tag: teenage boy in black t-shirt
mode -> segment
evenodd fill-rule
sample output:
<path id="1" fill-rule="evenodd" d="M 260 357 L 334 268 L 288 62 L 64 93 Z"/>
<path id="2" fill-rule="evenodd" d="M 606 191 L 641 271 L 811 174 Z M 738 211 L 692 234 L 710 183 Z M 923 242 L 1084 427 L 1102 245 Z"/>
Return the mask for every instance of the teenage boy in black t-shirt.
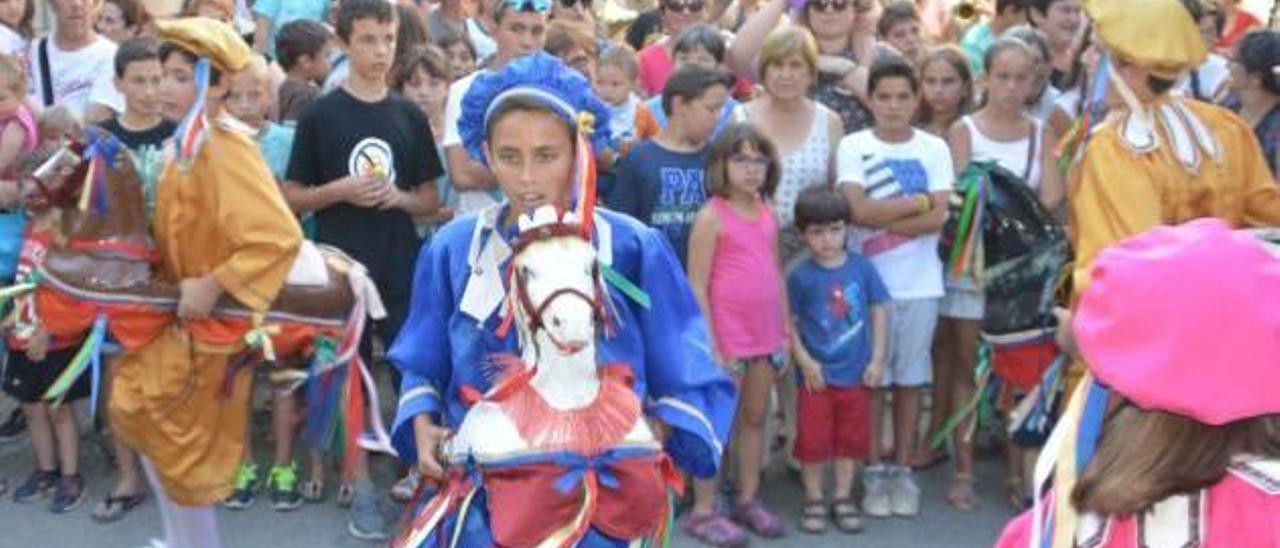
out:
<path id="1" fill-rule="evenodd" d="M 412 218 L 432 214 L 440 206 L 434 182 L 443 172 L 427 119 L 414 104 L 389 94 L 386 77 L 394 58 L 398 20 L 393 5 L 383 0 L 346 0 L 341 6 L 335 31 L 350 62 L 350 73 L 344 85 L 311 104 L 299 119 L 284 189 L 285 198 L 296 212 L 314 212 L 317 242 L 335 245 L 364 264 L 377 285 L 389 316 L 377 326 L 377 334 L 388 344 L 393 341 L 406 316 L 415 261 L 420 243 Z M 385 527 L 363 457 L 355 470 L 356 487 L 349 530 L 357 538 L 374 539 L 385 538 Z M 371 344 L 362 344 L 362 355 L 369 361 Z"/>
<path id="2" fill-rule="evenodd" d="M 115 86 L 125 98 L 125 111 L 102 123 L 100 127 L 115 136 L 132 154 L 137 171 L 143 176 L 144 194 L 149 213 L 154 205 L 154 187 L 162 160 L 160 150 L 175 131 L 175 122 L 163 119 L 159 93 L 160 84 L 163 74 L 158 41 L 148 37 L 133 37 L 121 43 L 114 58 Z M 119 520 L 145 500 L 146 492 L 136 454 L 125 442 L 113 436 L 113 443 L 116 454 L 117 476 L 116 483 L 109 493 L 97 503 L 91 515 L 95 521 L 110 522 Z M 109 358 L 109 370 L 114 372 L 117 362 L 116 358 Z"/>
<path id="3" fill-rule="evenodd" d="M 175 131 L 175 122 L 162 119 L 159 92 L 162 70 L 159 58 L 159 43 L 154 38 L 136 37 L 127 40 L 120 45 L 114 58 L 115 86 L 125 98 L 125 109 L 123 113 L 102 123 L 101 127 L 112 134 L 131 150 L 137 151 L 147 147 L 159 148 Z"/>

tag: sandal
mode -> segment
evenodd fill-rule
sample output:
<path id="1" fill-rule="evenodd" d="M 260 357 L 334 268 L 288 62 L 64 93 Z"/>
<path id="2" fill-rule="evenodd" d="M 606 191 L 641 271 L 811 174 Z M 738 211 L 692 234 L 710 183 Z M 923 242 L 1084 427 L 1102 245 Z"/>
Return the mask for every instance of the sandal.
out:
<path id="1" fill-rule="evenodd" d="M 681 519 L 681 527 L 688 535 L 709 546 L 722 547 L 737 547 L 746 546 L 748 542 L 747 535 L 741 528 L 725 517 L 717 513 L 700 515 L 691 512 Z"/>
<path id="2" fill-rule="evenodd" d="M 838 529 L 845 534 L 855 534 L 861 532 L 863 528 L 863 524 L 857 504 L 851 499 L 840 499 L 833 502 L 832 507 L 832 511 L 835 517 L 834 521 Z"/>
<path id="3" fill-rule="evenodd" d="M 335 501 L 338 507 L 343 508 L 350 508 L 352 505 L 355 497 L 355 493 L 353 485 L 349 483 L 343 483 L 339 485 Z"/>
<path id="4" fill-rule="evenodd" d="M 919 471 L 928 470 L 936 467 L 946 462 L 950 459 L 950 455 L 944 451 L 938 452 L 931 449 L 926 449 L 917 453 L 912 466 L 913 469 Z"/>
<path id="5" fill-rule="evenodd" d="M 1022 480 L 1017 478 L 1010 478 L 1006 480 L 1006 490 L 1007 500 L 1011 508 L 1016 511 L 1021 512 L 1024 508 L 1024 501 L 1028 498 L 1026 494 Z"/>
<path id="6" fill-rule="evenodd" d="M 759 499 L 753 499 L 747 502 L 738 505 L 730 512 L 730 519 L 745 527 L 757 536 L 764 538 L 779 538 L 785 536 L 785 527 L 781 521 L 761 503 Z"/>
<path id="7" fill-rule="evenodd" d="M 131 495 L 111 495 L 106 497 L 99 502 L 91 514 L 91 518 L 97 523 L 108 523 L 120 520 L 132 510 L 143 503 L 146 499 L 145 491 Z"/>
<path id="8" fill-rule="evenodd" d="M 946 501 L 952 506 L 962 511 L 968 511 L 973 510 L 976 506 L 976 497 L 974 491 L 974 485 L 975 479 L 973 475 L 969 473 L 958 473 L 954 475 L 952 486 L 946 497 Z"/>
<path id="9" fill-rule="evenodd" d="M 303 499 L 308 502 L 314 503 L 321 502 L 324 498 L 324 484 L 323 480 L 309 480 L 302 482 L 299 486 L 299 490 Z"/>
<path id="10" fill-rule="evenodd" d="M 802 513 L 798 528 L 804 533 L 814 535 L 820 535 L 826 533 L 828 524 L 828 511 L 823 501 L 806 502 L 803 507 Z"/>

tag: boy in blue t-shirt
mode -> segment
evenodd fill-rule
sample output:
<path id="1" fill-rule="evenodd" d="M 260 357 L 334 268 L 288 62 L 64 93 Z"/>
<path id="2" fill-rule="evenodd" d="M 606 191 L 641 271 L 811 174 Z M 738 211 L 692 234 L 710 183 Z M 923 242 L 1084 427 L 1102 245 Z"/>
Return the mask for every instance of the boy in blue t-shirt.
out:
<path id="1" fill-rule="evenodd" d="M 837 528 L 850 534 L 861 529 L 858 506 L 851 498 L 857 460 L 866 459 L 871 451 L 869 405 L 871 387 L 878 386 L 883 377 L 887 340 L 887 304 L 891 297 L 873 265 L 864 257 L 846 252 L 845 243 L 851 216 L 849 205 L 835 189 L 817 185 L 800 192 L 795 208 L 795 223 L 811 255 L 794 266 L 786 281 L 794 325 L 792 346 L 802 389 L 798 393 L 797 432 L 794 455 L 801 464 L 806 501 L 800 524 L 801 531 L 818 534 L 826 530 L 828 514 L 834 517 Z M 823 499 L 824 465 L 833 461 L 835 471 L 834 500 L 829 513 Z"/>
<path id="2" fill-rule="evenodd" d="M 671 244 L 683 267 L 687 262 L 688 242 L 694 219 L 707 200 L 705 177 L 710 141 L 724 103 L 728 100 L 733 78 L 720 70 L 689 64 L 678 68 L 668 80 L 663 93 L 662 102 L 669 115 L 669 123 L 655 138 L 636 144 L 617 166 L 617 176 L 612 188 L 601 188 L 609 208 L 629 215 L 663 233 Z"/>

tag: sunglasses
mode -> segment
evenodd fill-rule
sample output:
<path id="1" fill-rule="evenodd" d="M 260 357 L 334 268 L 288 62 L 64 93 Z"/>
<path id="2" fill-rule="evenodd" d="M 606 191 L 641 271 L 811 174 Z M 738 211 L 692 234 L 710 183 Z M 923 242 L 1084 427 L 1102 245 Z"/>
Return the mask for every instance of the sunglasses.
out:
<path id="1" fill-rule="evenodd" d="M 815 11 L 834 12 L 838 12 L 846 10 L 850 5 L 850 0 L 830 0 L 826 1 L 819 0 L 808 3 Z"/>
<path id="2" fill-rule="evenodd" d="M 572 8 L 576 5 L 580 5 L 584 8 L 589 9 L 591 6 L 592 0 L 559 0 L 561 5 L 566 8 Z"/>
<path id="3" fill-rule="evenodd" d="M 688 14 L 700 13 L 705 8 L 705 2 L 701 0 L 696 0 L 689 2 L 663 2 L 663 9 L 674 12 L 680 12 Z"/>
<path id="4" fill-rule="evenodd" d="M 546 13 L 550 11 L 551 7 L 551 0 L 504 0 L 505 5 L 514 11 L 521 12 L 527 12 Z"/>

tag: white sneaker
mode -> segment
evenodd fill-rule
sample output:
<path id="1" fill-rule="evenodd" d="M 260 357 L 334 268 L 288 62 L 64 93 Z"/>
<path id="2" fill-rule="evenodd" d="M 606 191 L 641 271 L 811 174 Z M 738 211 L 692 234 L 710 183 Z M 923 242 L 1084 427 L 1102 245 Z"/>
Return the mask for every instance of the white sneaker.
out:
<path id="1" fill-rule="evenodd" d="M 390 494 L 393 500 L 401 503 L 405 503 L 411 500 L 416 493 L 421 481 L 420 473 L 415 468 L 411 468 L 409 472 L 392 486 Z"/>
<path id="2" fill-rule="evenodd" d="M 866 515 L 879 518 L 892 516 L 890 501 L 890 488 L 888 472 L 883 466 L 868 467 L 864 475 L 864 497 L 862 503 L 863 511 Z"/>
<path id="3" fill-rule="evenodd" d="M 920 490 L 914 480 L 913 475 L 909 468 L 897 468 L 892 473 L 890 494 L 892 513 L 897 516 L 912 517 L 919 515 Z"/>

